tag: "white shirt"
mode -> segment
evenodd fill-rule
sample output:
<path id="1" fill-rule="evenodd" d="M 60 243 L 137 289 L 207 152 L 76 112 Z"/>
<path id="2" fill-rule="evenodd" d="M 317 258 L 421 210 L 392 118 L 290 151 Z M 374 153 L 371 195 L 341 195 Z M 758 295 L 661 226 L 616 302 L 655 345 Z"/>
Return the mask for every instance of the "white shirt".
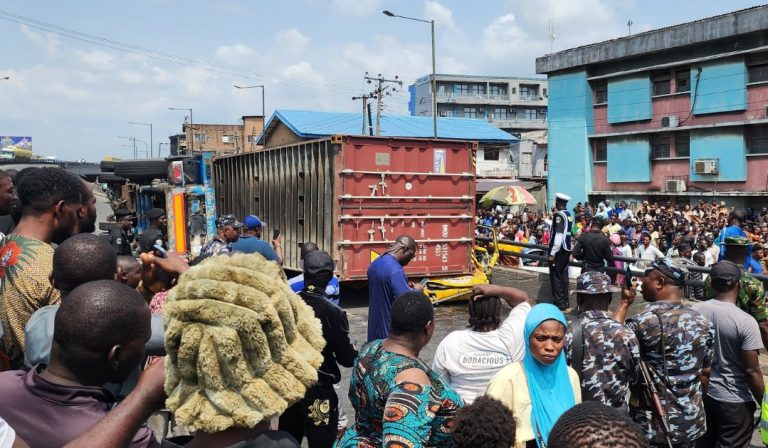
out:
<path id="1" fill-rule="evenodd" d="M 699 252 L 702 252 L 705 256 L 705 267 L 709 267 L 716 263 L 713 256 L 711 252 L 707 250 L 703 251 L 701 251 L 695 250 L 697 251 L 693 251 L 692 255 L 694 255 Z"/>
<path id="2" fill-rule="evenodd" d="M 10 427 L 4 419 L 0 418 L 0 448 L 11 448 L 16 438 L 16 435 L 14 429 Z"/>
<path id="3" fill-rule="evenodd" d="M 454 390 L 461 395 L 467 405 L 472 403 L 477 397 L 483 394 L 489 382 L 497 372 L 510 363 L 522 360 L 525 350 L 523 331 L 526 318 L 531 309 L 530 305 L 524 302 L 516 306 L 498 329 L 488 332 L 478 332 L 470 329 L 454 331 L 442 340 L 435 353 L 432 369 L 442 375 Z"/>
<path id="4" fill-rule="evenodd" d="M 636 268 L 643 270 L 648 268 L 651 266 L 651 262 L 655 261 L 656 259 L 663 258 L 664 254 L 658 249 L 655 246 L 651 245 L 647 247 L 643 246 L 639 246 L 637 250 L 638 258 L 642 259 L 636 263 Z"/>

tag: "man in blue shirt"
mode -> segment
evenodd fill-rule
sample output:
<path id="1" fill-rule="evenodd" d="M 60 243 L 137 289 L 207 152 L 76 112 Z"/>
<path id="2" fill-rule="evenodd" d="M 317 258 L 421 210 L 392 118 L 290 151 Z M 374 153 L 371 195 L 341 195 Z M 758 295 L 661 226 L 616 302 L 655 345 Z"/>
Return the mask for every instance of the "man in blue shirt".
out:
<path id="1" fill-rule="evenodd" d="M 231 249 L 233 252 L 252 253 L 258 253 L 268 260 L 277 262 L 282 265 L 283 260 L 281 243 L 280 238 L 273 241 L 271 246 L 260 238 L 262 233 L 262 228 L 267 225 L 254 215 L 247 215 L 242 224 L 244 229 L 243 233 L 237 241 L 231 244 Z"/>
<path id="2" fill-rule="evenodd" d="M 369 297 L 368 332 L 368 342 L 388 337 L 391 320 L 391 306 L 395 299 L 402 294 L 411 290 L 422 290 L 424 286 L 412 284 L 408 281 L 403 268 L 415 257 L 417 250 L 417 245 L 414 239 L 407 235 L 400 235 L 388 252 L 375 260 L 369 267 L 367 273 L 368 277 Z"/>
<path id="3" fill-rule="evenodd" d="M 339 304 L 340 285 L 338 277 L 334 274 L 328 283 L 325 289 L 325 293 L 328 298 L 328 300 L 338 306 Z M 315 242 L 307 242 L 301 245 L 300 254 L 301 259 L 299 263 L 303 269 L 303 262 L 306 256 L 310 253 L 319 250 L 319 248 Z M 305 287 L 304 273 L 292 278 L 287 282 L 295 293 L 300 293 Z"/>
<path id="4" fill-rule="evenodd" d="M 723 230 L 715 241 L 720 247 L 719 260 L 725 259 L 726 248 L 725 243 L 726 238 L 739 237 L 748 238 L 742 228 L 745 218 L 745 212 L 742 210 L 734 210 L 729 215 L 729 226 L 723 229 Z M 748 250 L 748 257 L 751 257 L 751 246 Z"/>

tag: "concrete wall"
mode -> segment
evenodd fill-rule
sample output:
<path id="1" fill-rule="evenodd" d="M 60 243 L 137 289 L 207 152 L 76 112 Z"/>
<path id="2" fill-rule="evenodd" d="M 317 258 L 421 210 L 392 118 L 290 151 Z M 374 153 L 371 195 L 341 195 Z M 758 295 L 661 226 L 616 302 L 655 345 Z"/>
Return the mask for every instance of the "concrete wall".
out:
<path id="1" fill-rule="evenodd" d="M 646 120 L 650 119 L 652 114 L 651 101 L 651 82 L 648 73 L 640 76 L 610 80 L 607 85 L 608 93 L 607 119 L 610 124 Z"/>
<path id="2" fill-rule="evenodd" d="M 747 100 L 748 96 L 746 87 L 747 79 L 747 71 L 744 58 L 741 57 L 735 60 L 717 61 L 704 64 L 696 64 L 691 67 L 691 93 L 695 99 L 693 114 L 699 115 L 735 111 L 742 111 L 747 109 Z"/>
<path id="3" fill-rule="evenodd" d="M 591 152 L 587 137 L 588 133 L 593 127 L 594 122 L 593 117 L 592 94 L 585 69 L 571 72 L 555 74 L 549 77 L 550 98 L 549 107 L 548 158 L 548 203 L 554 203 L 554 196 L 558 191 L 571 196 L 573 203 L 586 201 L 588 192 L 592 190 L 592 171 Z"/>
<path id="4" fill-rule="evenodd" d="M 273 131 L 266 136 L 264 148 L 268 148 L 296 143 L 303 140 L 282 123 L 277 123 Z"/>
<path id="5" fill-rule="evenodd" d="M 607 147 L 607 160 L 608 182 L 647 182 L 651 180 L 650 146 L 648 138 L 644 136 L 630 137 L 619 139 L 609 139 Z"/>
<path id="6" fill-rule="evenodd" d="M 476 175 L 483 177 L 517 177 L 517 164 L 515 163 L 511 147 L 499 148 L 499 160 L 485 160 L 485 148 L 479 148 L 477 152 L 476 167 Z"/>

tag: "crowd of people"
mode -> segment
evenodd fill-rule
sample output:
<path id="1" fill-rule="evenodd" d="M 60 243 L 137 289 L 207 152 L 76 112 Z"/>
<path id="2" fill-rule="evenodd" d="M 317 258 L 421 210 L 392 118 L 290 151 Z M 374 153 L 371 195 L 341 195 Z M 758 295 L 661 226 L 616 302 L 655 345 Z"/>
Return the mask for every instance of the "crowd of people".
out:
<path id="1" fill-rule="evenodd" d="M 569 322 L 561 309 L 569 294 L 567 286 L 539 303 L 519 289 L 494 285 L 475 285 L 468 306 L 468 327 L 439 340 L 431 366 L 420 358 L 436 331 L 435 311 L 421 284 L 408 281 L 404 269 L 419 251 L 416 240 L 403 234 L 368 267 L 368 341 L 359 346 L 351 341 L 348 316 L 338 302 L 339 284 L 332 257 L 310 241 L 301 246 L 302 274 L 289 281 L 282 267 L 281 239 L 261 240 L 266 224 L 257 217 L 224 215 L 217 220 L 218 235 L 191 261 L 166 251 L 164 211 L 149 211 L 150 228 L 134 239 L 132 213 L 116 211 L 116 227 L 106 236 L 94 236 L 96 199 L 89 184 L 59 168 L 29 168 L 16 173 L 0 172 L 0 211 L 11 217 L 0 243 L 0 447 L 231 447 L 409 447 L 515 448 L 747 446 L 754 430 L 753 415 L 765 389 L 756 354 L 765 346 L 768 324 L 764 292 L 757 294 L 748 257 L 755 257 L 757 239 L 739 212 L 727 210 L 728 225 L 713 236 L 721 253 L 712 256 L 707 282 L 692 280 L 684 245 L 697 222 L 677 225 L 667 250 L 642 211 L 636 213 L 649 231 L 637 230 L 661 254 L 634 266 L 647 304 L 637 315 L 627 316 L 637 291 L 609 276 L 605 231 L 634 240 L 618 223 L 635 218 L 601 207 L 573 234 L 574 219 L 592 207 L 578 207 L 573 216 L 564 208 L 568 198 L 561 194 L 551 219 L 522 214 L 520 223 L 501 224 L 506 238 L 533 240 L 548 247 L 548 261 L 555 270 L 575 256 L 588 259 L 576 285 L 577 317 Z M 170 414 L 173 424 L 151 431 L 146 423 L 151 416 Z M 684 289 L 693 282 L 705 292 L 701 301 L 684 302 Z M 651 221 L 689 215 L 647 206 Z M 703 218 L 694 242 L 707 241 L 706 229 L 719 230 Z M 620 290 L 620 303 L 613 313 L 607 309 Z M 342 380 L 341 368 L 352 368 L 349 384 Z M 353 407 L 344 411 L 345 394 Z M 504 305 L 512 311 L 502 320 Z"/>

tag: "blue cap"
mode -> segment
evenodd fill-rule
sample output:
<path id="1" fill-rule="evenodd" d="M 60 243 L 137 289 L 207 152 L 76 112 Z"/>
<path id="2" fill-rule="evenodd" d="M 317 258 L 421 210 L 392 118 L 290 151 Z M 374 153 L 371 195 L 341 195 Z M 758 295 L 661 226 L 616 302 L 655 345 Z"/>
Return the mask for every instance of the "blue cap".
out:
<path id="1" fill-rule="evenodd" d="M 249 229 L 253 229 L 260 228 L 266 226 L 266 223 L 261 221 L 257 216 L 253 215 L 247 215 L 243 220 L 243 226 Z"/>

